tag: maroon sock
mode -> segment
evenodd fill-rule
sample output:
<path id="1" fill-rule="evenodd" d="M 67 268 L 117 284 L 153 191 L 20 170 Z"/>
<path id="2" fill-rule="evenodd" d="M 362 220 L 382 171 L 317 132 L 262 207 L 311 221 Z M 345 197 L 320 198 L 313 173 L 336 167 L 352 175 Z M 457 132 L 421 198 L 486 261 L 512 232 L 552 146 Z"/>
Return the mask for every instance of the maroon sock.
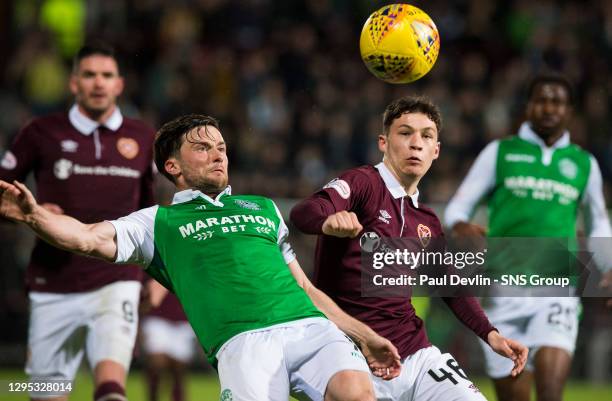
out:
<path id="1" fill-rule="evenodd" d="M 100 384 L 96 389 L 94 395 L 94 401 L 127 401 L 127 398 L 125 394 L 125 389 L 118 383 L 114 381 L 108 381 Z"/>
<path id="2" fill-rule="evenodd" d="M 173 383 L 172 394 L 172 400 L 175 401 L 183 401 L 184 399 L 184 386 L 182 376 L 182 374 L 176 374 L 174 377 Z"/>
<path id="3" fill-rule="evenodd" d="M 147 383 L 149 394 L 149 401 L 158 401 L 159 395 L 159 388 L 160 376 L 156 370 L 152 369 L 148 369 L 146 375 L 147 379 Z"/>

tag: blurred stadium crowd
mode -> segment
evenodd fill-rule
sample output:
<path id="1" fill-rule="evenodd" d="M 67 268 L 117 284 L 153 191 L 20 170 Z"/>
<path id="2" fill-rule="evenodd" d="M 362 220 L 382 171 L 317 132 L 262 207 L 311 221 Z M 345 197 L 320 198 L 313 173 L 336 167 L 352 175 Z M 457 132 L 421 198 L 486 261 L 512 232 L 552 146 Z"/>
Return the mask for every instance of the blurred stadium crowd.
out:
<path id="1" fill-rule="evenodd" d="M 8 6 L 9 24 L 5 24 L 2 74 L 0 148 L 4 147 L 23 123 L 34 115 L 65 108 L 69 97 L 65 83 L 70 70 L 69 58 L 87 36 L 104 38 L 117 47 L 128 86 L 122 105 L 125 113 L 139 115 L 156 126 L 180 113 L 200 111 L 219 117 L 231 148 L 232 182 L 242 192 L 256 192 L 275 197 L 302 197 L 312 192 L 342 168 L 378 160 L 375 137 L 381 128 L 381 112 L 390 99 L 408 93 L 425 93 L 441 105 L 444 117 L 443 154 L 421 188 L 427 202 L 446 202 L 474 156 L 490 139 L 511 134 L 521 114 L 522 91 L 526 80 L 535 72 L 549 67 L 563 71 L 575 81 L 579 96 L 572 132 L 574 140 L 596 153 L 609 183 L 612 173 L 612 151 L 610 106 L 612 51 L 612 3 L 605 1 L 532 1 L 493 2 L 482 0 L 416 2 L 436 20 L 443 41 L 439 58 L 431 73 L 416 84 L 395 86 L 379 82 L 368 73 L 359 57 L 358 40 L 361 27 L 368 14 L 384 2 L 337 0 L 290 1 L 254 0 L 241 1 L 211 0 L 165 2 L 158 0 L 121 1 L 23 0 Z M 66 14 L 81 21 L 65 22 Z"/>
<path id="2" fill-rule="evenodd" d="M 362 24 L 371 12 L 389 1 L 350 0 L 275 1 L 271 0 L 195 0 L 191 1 L 133 0 L 19 0 L 0 4 L 0 81 L 0 154 L 22 125 L 34 116 L 68 108 L 71 97 L 66 86 L 72 55 L 87 38 L 103 38 L 116 47 L 127 86 L 120 103 L 124 114 L 141 117 L 155 127 L 181 113 L 201 112 L 218 117 L 229 146 L 231 183 L 238 192 L 262 194 L 276 198 L 304 198 L 346 167 L 380 161 L 375 139 L 382 126 L 381 112 L 390 100 L 406 94 L 424 93 L 438 103 L 443 111 L 442 154 L 420 187 L 422 199 L 429 204 L 447 202 L 474 158 L 488 141 L 512 134 L 521 120 L 525 83 L 536 72 L 551 68 L 566 73 L 577 86 L 577 103 L 571 131 L 573 140 L 596 155 L 604 173 L 607 200 L 612 199 L 612 71 L 612 1 L 519 0 L 410 1 L 433 17 L 442 35 L 440 55 L 431 73 L 412 85 L 394 86 L 378 81 L 368 73 L 359 56 L 358 40 Z M 20 279 L 15 266 L 23 266 L 30 249 L 16 255 L 14 227 L 0 225 L 0 258 L 3 262 L 0 319 L 3 327 L 12 322 L 16 335 L 2 332 L 3 341 L 25 342 L 25 298 L 16 294 Z"/>

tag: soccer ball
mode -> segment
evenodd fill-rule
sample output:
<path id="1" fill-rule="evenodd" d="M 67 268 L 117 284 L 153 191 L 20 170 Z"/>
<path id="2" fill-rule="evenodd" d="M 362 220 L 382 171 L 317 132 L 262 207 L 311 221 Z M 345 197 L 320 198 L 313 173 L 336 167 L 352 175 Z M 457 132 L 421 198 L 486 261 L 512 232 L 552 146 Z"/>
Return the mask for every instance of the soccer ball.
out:
<path id="1" fill-rule="evenodd" d="M 383 81 L 396 84 L 413 82 L 426 74 L 433 66 L 438 56 L 440 45 L 440 39 L 438 31 L 432 19 L 424 12 L 418 8 L 407 4 L 391 4 L 383 7 L 371 14 L 363 26 L 360 38 L 360 48 L 361 56 L 369 71 Z"/>

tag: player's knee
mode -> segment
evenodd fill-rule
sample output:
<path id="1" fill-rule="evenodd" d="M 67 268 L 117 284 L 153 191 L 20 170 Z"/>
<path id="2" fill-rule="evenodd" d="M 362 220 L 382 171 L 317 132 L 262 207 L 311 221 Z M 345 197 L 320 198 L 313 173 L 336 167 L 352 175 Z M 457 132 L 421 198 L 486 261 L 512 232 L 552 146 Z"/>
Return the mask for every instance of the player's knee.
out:
<path id="1" fill-rule="evenodd" d="M 529 372 L 525 372 L 516 378 L 510 376 L 502 378 L 494 379 L 494 384 L 498 401 L 529 401 L 531 397 L 531 375 Z"/>
<path id="2" fill-rule="evenodd" d="M 329 382 L 325 396 L 325 401 L 376 401 L 371 381 L 368 373 L 359 371 L 344 370 L 335 374 Z"/>
<path id="3" fill-rule="evenodd" d="M 159 370 L 160 371 L 169 368 L 171 364 L 171 360 L 164 354 L 158 353 L 153 354 L 149 354 L 147 357 L 147 366 L 155 370 Z"/>
<path id="4" fill-rule="evenodd" d="M 99 384 L 96 388 L 94 394 L 94 401 L 127 401 L 127 398 L 125 394 L 125 390 L 123 386 L 117 382 L 113 381 L 106 381 Z"/>
<path id="5" fill-rule="evenodd" d="M 537 391 L 537 398 L 536 396 L 537 401 L 562 401 L 563 397 L 562 395 L 563 393 L 562 388 L 550 388 L 545 391 Z"/>

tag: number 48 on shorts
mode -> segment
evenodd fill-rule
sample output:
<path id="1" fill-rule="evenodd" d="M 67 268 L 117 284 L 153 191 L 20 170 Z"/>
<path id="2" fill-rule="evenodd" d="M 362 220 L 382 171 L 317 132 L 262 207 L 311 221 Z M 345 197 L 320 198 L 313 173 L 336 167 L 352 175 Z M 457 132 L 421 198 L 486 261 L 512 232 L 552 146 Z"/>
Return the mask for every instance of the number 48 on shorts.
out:
<path id="1" fill-rule="evenodd" d="M 437 382 L 442 382 L 448 380 L 456 385 L 460 382 L 455 378 L 454 373 L 459 378 L 466 380 L 468 380 L 468 378 L 464 371 L 460 368 L 456 360 L 451 358 L 447 360 L 446 364 L 449 369 L 443 368 L 438 368 L 437 371 L 433 369 L 428 370 L 428 374 Z"/>

